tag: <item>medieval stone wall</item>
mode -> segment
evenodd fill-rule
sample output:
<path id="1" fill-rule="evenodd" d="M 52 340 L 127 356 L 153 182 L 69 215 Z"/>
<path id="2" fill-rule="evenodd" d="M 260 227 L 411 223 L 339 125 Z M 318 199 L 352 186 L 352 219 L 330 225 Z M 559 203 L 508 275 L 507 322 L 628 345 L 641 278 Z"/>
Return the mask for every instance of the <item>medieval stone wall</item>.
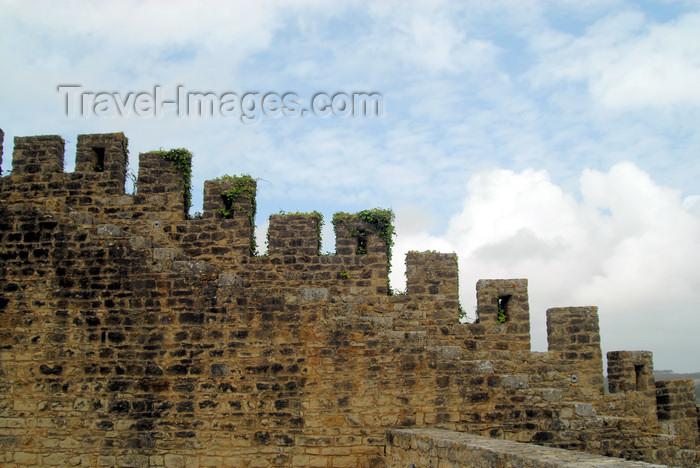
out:
<path id="1" fill-rule="evenodd" d="M 463 433 L 432 429 L 396 429 L 388 431 L 387 444 L 387 467 L 396 468 L 438 466 L 442 468 L 495 468 L 521 466 L 536 468 L 559 468 L 585 466 L 620 468 L 645 468 L 660 467 L 666 465 L 654 465 L 642 462 L 634 462 L 553 448 L 477 436 Z"/>
<path id="2" fill-rule="evenodd" d="M 268 256 L 254 255 L 251 248 L 253 197 L 248 189 L 230 203 L 222 196 L 238 179 L 206 181 L 202 219 L 187 219 L 183 195 L 185 180 L 160 153 L 141 154 L 137 194 L 124 194 L 127 148 L 123 134 L 79 135 L 75 173 L 63 173 L 63 141 L 57 136 L 16 138 L 12 173 L 0 179 L 0 440 L 3 466 L 386 466 L 386 431 L 393 428 L 438 428 L 618 457 L 691 466 L 699 460 L 685 384 L 655 385 L 650 352 L 621 352 L 608 356 L 612 394 L 604 396 L 597 309 L 593 307 L 556 308 L 548 311 L 549 352 L 531 353 L 527 280 L 480 280 L 476 287 L 479 323 L 460 323 L 456 255 L 427 252 L 407 254 L 407 294 L 387 295 L 387 245 L 368 222 L 352 215 L 336 225 L 336 254 L 319 255 L 319 218 L 313 214 L 273 215 L 270 219 Z"/>
<path id="3" fill-rule="evenodd" d="M 659 423 L 664 427 L 664 432 L 678 437 L 683 448 L 694 449 L 700 445 L 700 441 L 696 427 L 698 423 L 696 403 L 694 397 L 694 382 L 688 378 L 684 380 L 666 381 L 655 382 Z"/>

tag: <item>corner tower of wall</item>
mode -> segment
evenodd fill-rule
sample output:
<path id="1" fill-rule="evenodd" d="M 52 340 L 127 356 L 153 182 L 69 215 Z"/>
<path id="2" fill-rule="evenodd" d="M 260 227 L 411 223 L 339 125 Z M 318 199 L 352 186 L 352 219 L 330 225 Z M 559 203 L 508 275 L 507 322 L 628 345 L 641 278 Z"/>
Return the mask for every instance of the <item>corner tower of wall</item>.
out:
<path id="1" fill-rule="evenodd" d="M 15 137 L 14 141 L 13 162 L 13 175 L 37 174 L 58 173 L 63 173 L 65 144 L 63 138 L 57 135 L 47 135 L 44 136 Z"/>

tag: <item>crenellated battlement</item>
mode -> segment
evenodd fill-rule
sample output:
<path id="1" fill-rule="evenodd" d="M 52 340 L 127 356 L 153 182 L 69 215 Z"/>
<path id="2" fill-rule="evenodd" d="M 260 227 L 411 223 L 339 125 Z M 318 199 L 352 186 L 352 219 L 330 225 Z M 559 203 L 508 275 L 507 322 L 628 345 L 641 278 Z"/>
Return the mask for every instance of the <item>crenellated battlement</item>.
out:
<path id="1" fill-rule="evenodd" d="M 312 257 L 320 254 L 320 248 L 321 238 L 320 234 L 322 219 L 320 215 L 290 214 L 279 214 L 270 216 L 269 221 L 269 238 L 268 252 L 270 256 L 291 256 Z"/>
<path id="2" fill-rule="evenodd" d="M 0 440 L 5 450 L 0 459 L 7 466 L 385 466 L 387 434 L 398 428 L 434 428 L 624 458 L 693 466 L 700 462 L 690 383 L 654 383 L 651 352 L 619 351 L 608 353 L 609 393 L 604 395 L 598 309 L 594 306 L 547 309 L 548 352 L 531 352 L 529 295 L 527 279 L 482 279 L 476 285 L 476 323 L 461 323 L 457 254 L 410 251 L 406 256 L 406 292 L 394 293 L 387 287 L 393 243 L 393 212 L 381 209 L 335 214 L 332 220 L 336 237 L 335 254 L 320 253 L 320 213 L 280 213 L 269 216 L 267 255 L 259 255 L 255 244 L 256 180 L 250 176 L 226 176 L 205 182 L 202 216 L 189 217 L 191 155 L 183 149 L 142 153 L 134 195 L 124 192 L 128 163 L 128 142 L 122 133 L 78 135 L 75 172 L 63 173 L 64 143 L 60 136 L 16 137 L 12 173 L 0 177 L 0 338 Z M 0 130 L 0 163 L 4 135 Z"/>
<path id="3" fill-rule="evenodd" d="M 551 308 L 546 311 L 547 323 L 548 349 L 563 366 L 571 369 L 569 373 L 570 385 L 576 389 L 585 392 L 589 392 L 593 395 L 603 395 L 604 389 L 602 358 L 599 328 L 598 308 L 594 306 L 580 307 Z M 566 381 L 566 370 L 562 381 Z"/>
<path id="4" fill-rule="evenodd" d="M 608 383 L 610 393 L 614 393 L 634 391 L 643 392 L 654 394 L 655 388 L 653 370 L 652 353 L 648 351 L 616 351 L 607 353 L 608 365 Z"/>
<path id="5" fill-rule="evenodd" d="M 112 134 L 101 134 L 79 135 L 77 141 L 75 172 L 81 172 L 87 174 L 100 174 L 113 185 L 112 190 L 106 190 L 107 195 L 119 195 L 124 194 L 128 161 L 128 142 L 123 133 L 114 133 Z"/>
<path id="6" fill-rule="evenodd" d="M 139 154 L 139 172 L 134 189 L 135 195 L 124 195 L 128 160 L 128 141 L 122 133 L 78 135 L 75 173 L 64 173 L 64 144 L 61 136 L 16 137 L 12 171 L 3 187 L 2 196 L 6 199 L 61 200 L 71 208 L 86 211 L 104 221 L 115 220 L 128 231 L 141 234 L 150 233 L 160 242 L 177 245 L 196 257 L 200 252 L 213 262 L 217 256 L 227 261 L 254 254 L 254 228 L 256 181 L 248 176 L 235 176 L 205 181 L 202 219 L 188 219 L 185 196 L 190 183 L 165 156 L 163 150 Z M 344 214 L 335 227 L 337 255 L 381 255 L 387 251 L 387 241 L 378 235 L 372 225 L 352 215 Z M 312 229 L 305 233 L 298 229 L 306 218 L 272 214 L 269 235 L 273 256 L 292 250 L 318 256 L 320 241 L 320 231 Z M 321 218 L 312 217 L 311 221 L 318 228 Z M 202 231 L 220 231 L 211 235 L 202 235 Z"/>
<path id="7" fill-rule="evenodd" d="M 63 172 L 64 162 L 64 141 L 60 136 L 54 135 L 45 135 L 47 136 L 16 137 L 14 142 L 13 161 L 13 173 L 18 175 L 29 174 L 44 174 L 59 173 Z"/>

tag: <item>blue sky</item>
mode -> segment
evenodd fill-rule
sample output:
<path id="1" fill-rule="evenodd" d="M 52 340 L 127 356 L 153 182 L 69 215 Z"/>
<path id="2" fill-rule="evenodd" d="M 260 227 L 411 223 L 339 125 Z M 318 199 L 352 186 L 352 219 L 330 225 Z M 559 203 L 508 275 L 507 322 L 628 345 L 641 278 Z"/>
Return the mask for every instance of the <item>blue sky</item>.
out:
<path id="1" fill-rule="evenodd" d="M 257 225 L 263 240 L 268 216 L 279 211 L 321 211 L 326 218 L 323 250 L 334 251 L 330 220 L 334 212 L 389 206 L 396 212 L 397 233 L 392 285 L 403 288 L 403 254 L 409 250 L 440 250 L 459 254 L 462 304 L 473 312 L 477 278 L 529 277 L 534 350 L 545 350 L 545 309 L 565 305 L 599 305 L 603 350 L 644 349 L 654 351 L 656 367 L 697 372 L 700 349 L 696 336 L 700 326 L 700 162 L 700 6 L 699 2 L 555 1 L 503 1 L 329 2 L 299 0 L 291 2 L 47 2 L 0 1 L 0 126 L 5 132 L 3 170 L 11 169 L 12 136 L 60 133 L 67 141 L 66 170 L 73 170 L 76 134 L 123 131 L 129 136 L 133 167 L 140 152 L 184 146 L 194 152 L 194 211 L 201 210 L 203 181 L 223 175 L 248 173 L 259 179 Z M 80 84 L 85 90 L 123 93 L 149 91 L 157 84 L 170 96 L 179 84 L 191 91 L 296 93 L 305 104 L 316 93 L 380 92 L 384 98 L 382 117 L 262 117 L 252 125 L 230 117 L 180 117 L 166 112 L 162 117 L 66 116 L 58 84 Z"/>

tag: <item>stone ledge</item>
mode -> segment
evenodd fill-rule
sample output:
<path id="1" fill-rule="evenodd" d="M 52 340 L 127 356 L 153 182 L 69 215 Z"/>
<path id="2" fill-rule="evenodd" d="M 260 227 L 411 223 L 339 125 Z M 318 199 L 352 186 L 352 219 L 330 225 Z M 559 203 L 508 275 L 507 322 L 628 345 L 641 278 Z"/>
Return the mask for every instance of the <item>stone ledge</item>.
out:
<path id="1" fill-rule="evenodd" d="M 499 439 L 493 439 L 465 433 L 435 429 L 389 429 L 387 433 L 387 468 L 434 466 L 449 468 L 465 467 L 494 468 L 506 466 L 525 466 L 535 468 L 612 467 L 628 468 L 637 467 L 661 467 L 666 466 L 593 455 L 586 453 L 522 443 Z"/>

